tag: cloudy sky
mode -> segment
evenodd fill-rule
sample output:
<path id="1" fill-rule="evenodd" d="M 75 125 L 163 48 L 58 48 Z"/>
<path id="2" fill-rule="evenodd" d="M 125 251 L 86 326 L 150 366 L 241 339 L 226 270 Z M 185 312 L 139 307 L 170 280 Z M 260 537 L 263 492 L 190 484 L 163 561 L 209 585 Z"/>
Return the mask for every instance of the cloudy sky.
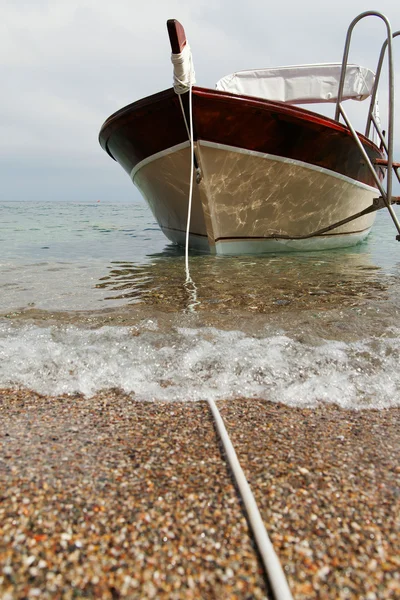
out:
<path id="1" fill-rule="evenodd" d="M 136 200 L 140 197 L 125 172 L 102 151 L 97 140 L 99 129 L 109 115 L 124 105 L 171 86 L 170 48 L 165 23 L 168 18 L 177 18 L 184 26 L 193 52 L 198 86 L 213 87 L 220 77 L 240 69 L 305 63 L 341 61 L 346 29 L 355 15 L 366 10 L 378 9 L 390 19 L 394 30 L 400 29 L 400 2 L 396 0 L 376 0 L 375 4 L 364 0 L 338 0 L 334 3 L 315 0 L 272 2 L 256 0 L 61 0 L 0 0 L 0 61 L 2 92 L 0 96 L 0 152 L 1 200 Z M 351 60 L 374 69 L 385 32 L 383 24 L 369 18 L 356 30 Z M 400 82 L 400 37 L 396 39 L 397 81 Z M 400 97 L 398 103 L 397 138 L 400 142 Z"/>

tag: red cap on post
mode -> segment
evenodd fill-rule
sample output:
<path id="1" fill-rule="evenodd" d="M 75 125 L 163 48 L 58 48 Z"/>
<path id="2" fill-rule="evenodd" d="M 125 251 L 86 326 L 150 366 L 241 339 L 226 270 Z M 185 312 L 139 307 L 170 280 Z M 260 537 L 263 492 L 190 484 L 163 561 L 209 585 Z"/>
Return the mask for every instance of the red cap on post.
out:
<path id="1" fill-rule="evenodd" d="M 176 19 L 171 19 L 167 21 L 168 34 L 170 39 L 171 49 L 173 54 L 180 54 L 185 46 L 187 41 L 185 31 L 182 25 Z"/>

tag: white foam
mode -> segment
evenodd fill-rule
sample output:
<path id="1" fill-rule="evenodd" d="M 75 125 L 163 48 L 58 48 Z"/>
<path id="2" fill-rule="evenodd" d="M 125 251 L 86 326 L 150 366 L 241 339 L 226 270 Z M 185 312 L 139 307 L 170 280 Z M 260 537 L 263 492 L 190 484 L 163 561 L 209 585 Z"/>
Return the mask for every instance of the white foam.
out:
<path id="1" fill-rule="evenodd" d="M 334 403 L 347 408 L 382 408 L 400 405 L 399 339 L 397 335 L 390 338 L 372 338 L 353 343 L 322 341 L 317 345 L 302 343 L 283 334 L 253 337 L 239 331 L 223 331 L 211 328 L 176 328 L 165 334 L 159 331 L 155 322 L 148 321 L 138 328 L 105 327 L 93 330 L 80 329 L 72 326 L 41 328 L 34 326 L 14 327 L 10 325 L 0 325 L 0 387 L 23 386 L 50 395 L 79 392 L 89 396 L 104 388 L 117 387 L 143 400 L 199 400 L 209 398 L 217 399 L 241 397 L 258 397 L 295 406 L 314 406 L 321 402 Z"/>

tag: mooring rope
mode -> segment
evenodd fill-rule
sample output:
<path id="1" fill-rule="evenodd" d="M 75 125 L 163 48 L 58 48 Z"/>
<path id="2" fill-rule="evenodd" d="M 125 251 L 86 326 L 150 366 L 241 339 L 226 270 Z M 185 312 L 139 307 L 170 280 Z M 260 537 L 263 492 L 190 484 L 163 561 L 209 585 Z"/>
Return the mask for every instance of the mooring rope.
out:
<path id="1" fill-rule="evenodd" d="M 185 287 L 188 292 L 190 299 L 188 306 L 189 312 L 194 312 L 195 306 L 199 304 L 197 297 L 197 288 L 190 274 L 189 261 L 189 244 L 193 191 L 194 167 L 194 145 L 192 88 L 195 81 L 195 76 L 192 61 L 192 57 L 189 46 L 187 43 L 181 54 L 172 54 L 172 61 L 174 65 L 174 90 L 178 95 L 182 112 L 190 143 L 190 178 L 186 231 L 185 244 L 185 270 L 186 274 Z M 187 92 L 189 93 L 189 125 L 187 122 L 182 100 L 181 95 Z"/>
<path id="2" fill-rule="evenodd" d="M 253 533 L 258 550 L 274 596 L 276 600 L 293 600 L 287 581 L 278 557 L 275 552 L 265 527 L 255 499 L 249 484 L 241 467 L 236 453 L 218 408 L 214 400 L 207 399 L 217 430 L 235 481 L 246 510 L 249 524 Z M 184 62 L 187 66 L 187 73 L 180 72 L 178 78 L 174 73 L 174 88 L 179 97 L 183 116 L 189 136 L 191 160 L 189 193 L 185 250 L 185 264 L 186 276 L 185 287 L 191 292 L 192 302 L 188 309 L 194 311 L 194 306 L 199 303 L 197 299 L 197 289 L 190 275 L 189 262 L 189 236 L 193 191 L 194 157 L 192 75 L 194 76 L 191 54 L 185 52 L 185 56 L 179 59 L 179 55 L 173 55 L 173 63 L 181 66 Z M 189 92 L 189 126 L 188 126 L 181 98 L 181 93 Z"/>
<path id="3" fill-rule="evenodd" d="M 190 85 L 189 94 L 189 127 L 190 149 L 191 160 L 190 163 L 190 181 L 189 194 L 187 218 L 186 234 L 185 247 L 185 261 L 186 279 L 186 283 L 190 282 L 193 283 L 193 281 L 190 275 L 189 264 L 189 235 L 190 227 L 193 192 L 194 161 L 194 150 L 193 127 L 192 94 L 192 85 Z"/>

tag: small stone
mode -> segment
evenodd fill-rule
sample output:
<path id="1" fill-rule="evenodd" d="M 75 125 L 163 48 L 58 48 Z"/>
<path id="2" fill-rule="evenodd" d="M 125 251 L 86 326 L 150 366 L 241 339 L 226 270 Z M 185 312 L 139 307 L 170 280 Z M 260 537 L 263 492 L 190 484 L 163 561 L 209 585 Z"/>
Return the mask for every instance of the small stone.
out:
<path id="1" fill-rule="evenodd" d="M 310 473 L 308 469 L 304 467 L 300 467 L 298 468 L 299 472 L 303 475 L 306 475 Z"/>

